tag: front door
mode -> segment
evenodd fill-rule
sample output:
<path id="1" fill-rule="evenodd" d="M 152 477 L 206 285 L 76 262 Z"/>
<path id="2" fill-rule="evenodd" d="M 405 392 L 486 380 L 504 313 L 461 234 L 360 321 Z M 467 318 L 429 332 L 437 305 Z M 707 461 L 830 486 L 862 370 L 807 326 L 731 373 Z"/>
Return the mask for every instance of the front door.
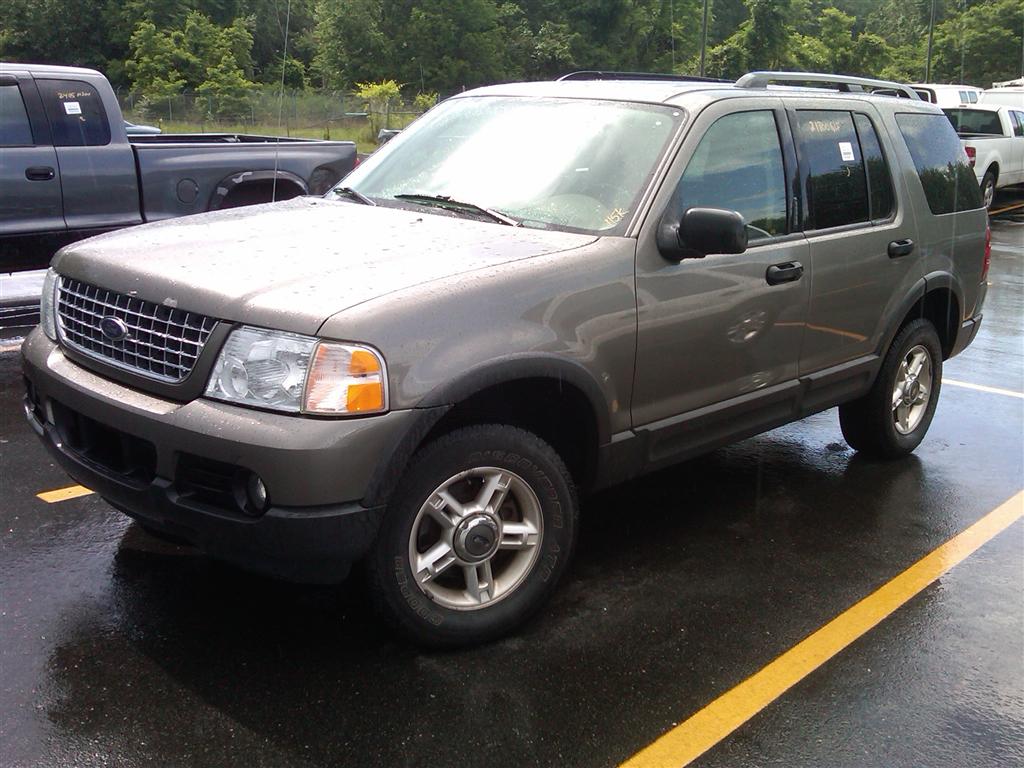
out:
<path id="1" fill-rule="evenodd" d="M 734 416 L 743 411 L 755 422 L 791 419 L 797 398 L 797 367 L 810 286 L 806 241 L 796 228 L 789 182 L 794 170 L 784 112 L 777 98 L 761 97 L 742 101 L 731 100 L 711 105 L 696 118 L 640 236 L 637 255 L 638 343 L 632 416 L 635 429 L 647 427 L 655 435 L 649 459 L 655 462 L 681 452 L 679 447 L 711 443 L 723 432 L 743 432 Z M 723 208 L 740 212 L 748 225 L 748 250 L 738 255 L 715 254 L 673 262 L 659 252 L 654 235 L 663 212 L 669 208 L 677 213 L 695 206 Z"/>
<path id="2" fill-rule="evenodd" d="M 16 236 L 32 233 L 64 232 L 65 226 L 62 209 L 61 187 L 56 154 L 43 120 L 29 117 L 40 107 L 31 78 L 6 72 L 0 75 L 0 267 L 13 264 L 8 261 Z"/>

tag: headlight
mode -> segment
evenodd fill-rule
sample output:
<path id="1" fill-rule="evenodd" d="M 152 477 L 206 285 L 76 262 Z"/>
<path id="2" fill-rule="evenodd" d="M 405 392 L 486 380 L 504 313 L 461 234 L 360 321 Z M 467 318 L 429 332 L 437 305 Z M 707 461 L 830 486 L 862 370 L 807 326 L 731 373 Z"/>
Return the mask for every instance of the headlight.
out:
<path id="1" fill-rule="evenodd" d="M 58 276 L 53 268 L 49 268 L 45 274 L 40 301 L 40 325 L 45 335 L 53 341 L 57 341 L 56 319 L 55 315 L 56 303 L 56 292 Z"/>
<path id="2" fill-rule="evenodd" d="M 206 391 L 207 397 L 235 403 L 291 412 L 338 415 L 379 413 L 387 409 L 385 369 L 381 356 L 374 350 L 361 346 L 321 340 L 313 337 L 243 326 L 232 332 L 222 349 L 212 372 Z"/>

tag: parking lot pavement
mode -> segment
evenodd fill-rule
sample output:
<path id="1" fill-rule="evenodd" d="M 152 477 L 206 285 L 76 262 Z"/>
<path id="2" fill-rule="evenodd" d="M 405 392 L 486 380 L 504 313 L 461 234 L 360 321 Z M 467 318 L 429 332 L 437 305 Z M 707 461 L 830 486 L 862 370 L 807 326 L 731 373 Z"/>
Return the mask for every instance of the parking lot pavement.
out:
<path id="1" fill-rule="evenodd" d="M 49 460 L 22 417 L 16 355 L 0 355 L 0 533 L 0 764 L 7 766 L 400 766 L 405 765 L 616 766 L 678 726 L 883 585 L 1012 498 L 1024 487 L 1024 225 L 996 224 L 989 295 L 979 339 L 948 365 L 932 431 L 913 457 L 894 463 L 865 462 L 844 446 L 833 410 L 600 495 L 585 502 L 582 534 L 574 566 L 549 607 L 513 638 L 458 654 L 422 652 L 397 641 L 370 616 L 355 581 L 335 589 L 299 587 L 249 575 L 149 537 L 94 495 L 72 489 L 48 504 L 35 495 L 72 485 Z M 1010 766 L 1024 763 L 1024 525 L 1019 519 L 831 659 L 805 675 L 736 730 L 707 733 L 711 746 L 694 766 Z"/>

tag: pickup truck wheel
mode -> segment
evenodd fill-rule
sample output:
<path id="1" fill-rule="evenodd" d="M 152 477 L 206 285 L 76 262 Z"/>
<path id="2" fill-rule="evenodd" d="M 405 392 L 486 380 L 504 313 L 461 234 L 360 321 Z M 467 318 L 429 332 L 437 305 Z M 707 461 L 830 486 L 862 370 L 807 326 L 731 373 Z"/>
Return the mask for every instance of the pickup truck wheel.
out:
<path id="1" fill-rule="evenodd" d="M 456 647 L 487 641 L 509 632 L 536 611 L 551 594 L 571 557 L 577 532 L 578 506 L 574 486 L 562 458 L 546 443 L 528 431 L 505 425 L 484 425 L 459 429 L 429 444 L 415 456 L 394 495 L 367 564 L 372 600 L 380 615 L 414 642 L 433 647 Z"/>
<path id="2" fill-rule="evenodd" d="M 985 174 L 981 183 L 981 191 L 984 205 L 986 209 L 991 208 L 995 198 L 996 182 L 996 173 L 990 168 Z"/>
<path id="3" fill-rule="evenodd" d="M 934 327 L 926 319 L 917 319 L 904 326 L 893 341 L 871 390 L 861 399 L 839 406 L 840 424 L 844 437 L 849 445 L 864 455 L 886 459 L 898 458 L 910 453 L 920 444 L 930 426 L 940 393 L 942 365 L 941 345 Z"/>

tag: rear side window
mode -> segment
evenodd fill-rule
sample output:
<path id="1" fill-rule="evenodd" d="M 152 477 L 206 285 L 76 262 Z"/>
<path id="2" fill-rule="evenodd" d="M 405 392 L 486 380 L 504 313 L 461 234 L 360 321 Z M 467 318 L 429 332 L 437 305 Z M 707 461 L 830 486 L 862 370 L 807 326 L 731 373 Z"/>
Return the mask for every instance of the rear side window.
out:
<path id="1" fill-rule="evenodd" d="M 975 109 L 954 108 L 943 110 L 957 132 L 962 133 L 989 135 L 1003 135 L 1002 125 L 997 112 Z"/>
<path id="2" fill-rule="evenodd" d="M 812 229 L 822 229 L 869 221 L 868 193 L 863 157 L 851 113 L 835 111 L 802 111 L 797 112 L 797 122 L 801 159 L 809 171 L 808 194 Z"/>
<path id="3" fill-rule="evenodd" d="M 1014 136 L 1024 136 L 1024 112 L 1012 111 L 1011 114 L 1014 119 Z"/>
<path id="4" fill-rule="evenodd" d="M 855 113 L 854 119 L 867 171 L 870 218 L 875 221 L 889 218 L 894 210 L 895 201 L 890 171 L 883 153 L 877 133 L 871 120 L 865 114 Z"/>
<path id="5" fill-rule="evenodd" d="M 973 171 L 969 166 L 957 135 L 952 129 L 948 120 L 939 115 L 928 114 L 901 113 L 896 115 L 897 122 L 910 152 L 924 191 L 931 212 L 936 215 L 981 208 L 982 202 L 979 186 Z"/>
<path id="6" fill-rule="evenodd" d="M 76 146 L 96 146 L 109 144 L 111 136 L 109 124 L 98 93 L 94 87 L 84 82 L 68 80 L 41 80 L 36 80 L 52 132 L 54 145 L 59 147 Z"/>
<path id="7" fill-rule="evenodd" d="M 34 143 L 28 116 L 19 88 L 16 84 L 0 86 L 0 146 L 26 146 Z"/>
<path id="8" fill-rule="evenodd" d="M 679 196 L 684 207 L 713 207 L 738 211 L 748 224 L 748 238 L 751 242 L 786 233 L 786 193 L 782 154 L 776 123 L 772 111 L 751 111 L 731 114 L 718 119 L 705 133 L 689 162 L 680 182 Z"/>

